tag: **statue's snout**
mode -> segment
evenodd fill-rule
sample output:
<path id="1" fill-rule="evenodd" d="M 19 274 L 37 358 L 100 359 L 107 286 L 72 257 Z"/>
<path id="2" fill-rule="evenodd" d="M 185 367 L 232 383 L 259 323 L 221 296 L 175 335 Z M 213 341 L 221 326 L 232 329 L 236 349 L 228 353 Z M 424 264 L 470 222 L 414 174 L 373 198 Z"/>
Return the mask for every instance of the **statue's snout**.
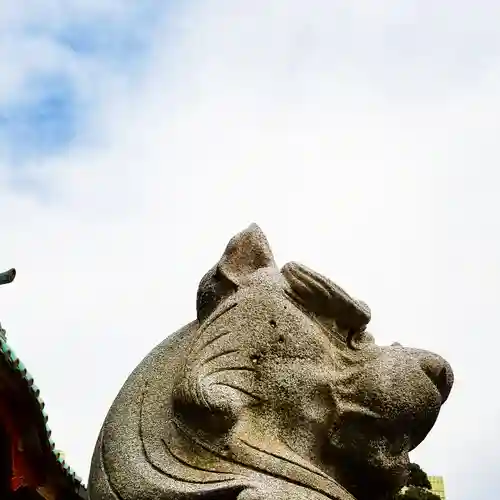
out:
<path id="1" fill-rule="evenodd" d="M 446 401 L 452 388 L 454 380 L 454 375 L 451 367 L 447 361 L 440 356 L 431 352 L 421 350 L 418 354 L 419 363 L 422 369 L 435 385 L 441 395 L 442 403 Z"/>
<path id="2" fill-rule="evenodd" d="M 400 344 L 396 342 L 391 345 L 392 347 L 404 349 L 412 358 L 416 360 L 418 364 L 424 372 L 438 389 L 442 399 L 442 404 L 446 401 L 451 391 L 453 385 L 454 379 L 453 371 L 449 363 L 442 357 L 432 352 L 419 349 L 405 348 Z"/>

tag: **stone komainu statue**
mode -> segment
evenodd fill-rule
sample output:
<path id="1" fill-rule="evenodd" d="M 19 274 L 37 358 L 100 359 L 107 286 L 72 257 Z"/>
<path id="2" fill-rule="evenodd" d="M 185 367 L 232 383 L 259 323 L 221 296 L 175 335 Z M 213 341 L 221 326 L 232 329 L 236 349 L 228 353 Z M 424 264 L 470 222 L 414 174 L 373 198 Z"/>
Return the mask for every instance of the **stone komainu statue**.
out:
<path id="1" fill-rule="evenodd" d="M 154 349 L 133 372 L 117 397 L 104 422 L 93 456 L 89 484 L 90 500 L 304 500 L 348 499 L 369 500 L 388 498 L 400 489 L 405 479 L 409 451 L 416 447 L 430 431 L 452 386 L 452 369 L 442 358 L 429 352 L 395 345 L 380 347 L 365 329 L 371 314 L 366 304 L 355 300 L 325 277 L 295 262 L 278 269 L 266 238 L 255 224 L 231 239 L 220 261 L 202 278 L 197 295 L 197 320 L 179 330 Z"/>

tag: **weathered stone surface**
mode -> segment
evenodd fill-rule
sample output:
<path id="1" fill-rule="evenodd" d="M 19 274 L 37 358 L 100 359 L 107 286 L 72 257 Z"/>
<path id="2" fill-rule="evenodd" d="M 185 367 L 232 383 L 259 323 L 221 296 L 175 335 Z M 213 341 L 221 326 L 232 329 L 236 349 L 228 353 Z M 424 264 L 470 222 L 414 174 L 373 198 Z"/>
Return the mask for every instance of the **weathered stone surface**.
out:
<path id="1" fill-rule="evenodd" d="M 295 262 L 278 269 L 266 238 L 255 224 L 231 239 L 219 263 L 202 278 L 197 295 L 197 320 L 170 336 L 143 360 L 126 382 L 107 415 L 95 449 L 89 481 L 90 500 L 172 500 L 176 499 L 259 500 L 353 500 L 375 500 L 389 497 L 400 488 L 405 477 L 409 451 L 419 444 L 431 429 L 452 386 L 452 368 L 440 357 L 430 352 L 398 346 L 378 346 L 365 328 L 370 318 L 369 306 L 353 299 L 325 277 Z"/>

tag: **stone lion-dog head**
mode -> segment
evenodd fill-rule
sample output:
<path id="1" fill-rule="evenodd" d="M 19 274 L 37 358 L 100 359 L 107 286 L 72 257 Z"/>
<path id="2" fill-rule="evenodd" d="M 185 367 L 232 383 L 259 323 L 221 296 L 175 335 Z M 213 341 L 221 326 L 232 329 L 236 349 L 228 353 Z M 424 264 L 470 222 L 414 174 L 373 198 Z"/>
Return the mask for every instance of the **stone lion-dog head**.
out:
<path id="1" fill-rule="evenodd" d="M 450 390 L 454 379 L 451 368 L 439 355 L 398 345 L 378 346 L 366 329 L 371 314 L 367 305 L 354 299 L 328 279 L 298 263 L 289 263 L 278 269 L 265 236 L 255 224 L 231 239 L 220 261 L 200 281 L 197 298 L 197 320 L 173 334 L 148 355 L 127 380 L 107 416 L 98 439 L 92 463 L 89 485 L 90 500 L 174 500 L 178 499 L 257 500 L 313 499 L 370 500 L 388 498 L 404 484 L 409 454 L 429 433 Z"/>

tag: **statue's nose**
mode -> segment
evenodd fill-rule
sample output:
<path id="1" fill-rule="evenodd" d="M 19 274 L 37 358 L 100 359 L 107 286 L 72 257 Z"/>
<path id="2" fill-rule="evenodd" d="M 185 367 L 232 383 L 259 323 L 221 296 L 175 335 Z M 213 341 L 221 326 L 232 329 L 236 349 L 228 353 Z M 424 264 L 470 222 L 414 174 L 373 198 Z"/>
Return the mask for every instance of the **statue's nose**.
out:
<path id="1" fill-rule="evenodd" d="M 395 341 L 391 346 L 392 347 L 401 348 L 406 350 L 413 356 L 417 358 L 419 364 L 424 372 L 432 381 L 440 393 L 442 398 L 443 403 L 447 400 L 452 388 L 454 380 L 454 375 L 451 367 L 447 361 L 440 356 L 429 351 L 414 349 L 405 349 L 402 345 Z"/>
<path id="2" fill-rule="evenodd" d="M 448 397 L 452 388 L 454 380 L 454 375 L 451 367 L 448 362 L 438 355 L 430 352 L 422 351 L 420 358 L 420 364 L 423 370 L 436 386 L 440 393 L 442 398 L 442 402 L 444 403 Z"/>
<path id="3" fill-rule="evenodd" d="M 440 393 L 443 403 L 447 400 L 453 385 L 454 379 L 454 375 L 451 367 L 447 361 L 440 356 L 434 353 L 428 351 L 416 349 L 406 349 L 416 359 L 421 368 L 424 372 L 434 384 Z M 402 347 L 399 343 L 396 347 Z"/>

